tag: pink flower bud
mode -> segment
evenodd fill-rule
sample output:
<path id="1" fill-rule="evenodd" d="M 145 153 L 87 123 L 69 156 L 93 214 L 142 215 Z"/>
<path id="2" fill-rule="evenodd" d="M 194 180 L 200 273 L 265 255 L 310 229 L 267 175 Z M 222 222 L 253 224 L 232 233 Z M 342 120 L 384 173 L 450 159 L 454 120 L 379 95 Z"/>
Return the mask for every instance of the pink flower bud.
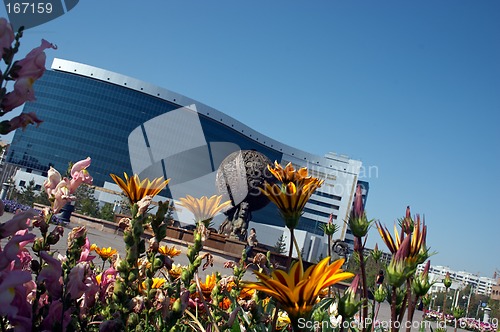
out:
<path id="1" fill-rule="evenodd" d="M 4 18 L 0 18 L 0 54 L 1 54 L 0 58 L 3 57 L 6 53 L 6 48 L 8 51 L 11 47 L 15 37 L 11 24 Z"/>

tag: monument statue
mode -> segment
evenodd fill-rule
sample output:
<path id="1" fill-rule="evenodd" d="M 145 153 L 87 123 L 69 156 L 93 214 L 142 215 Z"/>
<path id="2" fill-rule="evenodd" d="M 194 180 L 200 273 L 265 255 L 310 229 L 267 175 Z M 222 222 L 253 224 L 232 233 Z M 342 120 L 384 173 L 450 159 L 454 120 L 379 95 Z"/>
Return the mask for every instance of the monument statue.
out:
<path id="1" fill-rule="evenodd" d="M 335 240 L 332 246 L 332 249 L 333 253 L 332 258 L 335 260 L 340 258 L 344 258 L 347 262 L 347 258 L 349 253 L 349 247 L 347 243 L 339 239 L 338 239 L 336 240 Z"/>
<path id="2" fill-rule="evenodd" d="M 265 207 L 269 202 L 268 198 L 262 194 L 258 188 L 263 186 L 264 182 L 273 182 L 274 178 L 267 168 L 271 162 L 265 155 L 253 150 L 243 150 L 232 153 L 224 159 L 218 169 L 216 177 L 216 186 L 219 194 L 223 196 L 223 200 L 230 200 L 233 206 L 225 212 L 226 218 L 219 228 L 219 233 L 241 241 L 245 241 L 249 222 L 253 212 Z"/>

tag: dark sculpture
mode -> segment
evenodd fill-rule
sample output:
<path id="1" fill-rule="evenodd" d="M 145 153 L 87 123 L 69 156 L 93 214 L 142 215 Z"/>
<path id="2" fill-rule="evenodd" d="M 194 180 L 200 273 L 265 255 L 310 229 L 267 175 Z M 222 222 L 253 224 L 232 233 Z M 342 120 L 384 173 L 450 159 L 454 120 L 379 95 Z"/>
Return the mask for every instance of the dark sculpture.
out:
<path id="1" fill-rule="evenodd" d="M 332 255 L 334 259 L 344 258 L 347 261 L 348 256 L 349 252 L 349 245 L 345 242 L 339 239 L 335 240 L 332 246 L 332 250 L 335 255 Z"/>
<path id="2" fill-rule="evenodd" d="M 269 203 L 269 199 L 260 192 L 259 187 L 262 187 L 265 181 L 272 182 L 274 178 L 266 166 L 272 162 L 264 155 L 254 150 L 243 150 L 234 152 L 224 159 L 218 169 L 216 177 L 216 184 L 218 192 L 223 196 L 223 200 L 231 200 L 233 207 L 225 212 L 226 218 L 219 228 L 219 233 L 245 242 L 249 220 L 251 219 L 251 213 L 264 207 Z"/>

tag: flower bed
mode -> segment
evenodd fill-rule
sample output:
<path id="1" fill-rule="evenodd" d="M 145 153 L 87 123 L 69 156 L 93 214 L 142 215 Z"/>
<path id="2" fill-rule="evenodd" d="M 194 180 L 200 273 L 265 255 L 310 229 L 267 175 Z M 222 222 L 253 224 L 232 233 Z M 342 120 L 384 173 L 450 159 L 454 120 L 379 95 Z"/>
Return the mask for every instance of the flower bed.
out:
<path id="1" fill-rule="evenodd" d="M 481 321 L 474 318 L 466 318 L 464 317 L 456 319 L 452 315 L 448 314 L 446 316 L 446 325 L 472 331 L 481 332 L 496 332 L 498 329 L 498 324 L 489 323 L 485 323 Z M 425 310 L 423 317 L 426 320 L 434 321 L 438 321 L 442 320 L 442 313 L 432 310 Z"/>

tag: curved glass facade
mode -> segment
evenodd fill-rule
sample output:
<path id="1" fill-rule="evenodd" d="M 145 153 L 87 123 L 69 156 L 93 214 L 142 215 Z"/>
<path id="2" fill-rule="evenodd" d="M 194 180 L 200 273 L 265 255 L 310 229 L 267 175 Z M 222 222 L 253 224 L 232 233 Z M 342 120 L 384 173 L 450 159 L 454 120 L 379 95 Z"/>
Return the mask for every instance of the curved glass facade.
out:
<path id="1" fill-rule="evenodd" d="M 328 221 L 330 215 L 344 229 L 342 237 L 347 236 L 344 221 L 350 209 L 361 163 L 342 156 L 331 154 L 321 157 L 285 145 L 261 134 L 225 114 L 196 101 L 170 91 L 118 74 L 101 69 L 56 58 L 52 66 L 35 85 L 37 101 L 25 105 L 23 112 L 36 112 L 44 122 L 39 128 L 15 132 L 6 162 L 24 167 L 28 172 L 46 172 L 51 165 L 62 172 L 70 163 L 92 156 L 91 172 L 96 186 L 103 186 L 104 182 L 111 182 L 110 174 L 137 173 L 138 164 L 148 175 L 152 172 L 159 176 L 180 178 L 171 174 L 189 174 L 193 178 L 199 175 L 216 171 L 222 158 L 236 149 L 246 150 L 253 149 L 265 154 L 271 161 L 277 160 L 283 164 L 291 161 L 296 167 L 308 166 L 313 175 L 325 179 L 325 184 L 308 204 L 298 228 L 314 234 L 322 235 L 319 225 Z M 196 113 L 208 153 L 196 140 L 192 133 L 184 131 L 177 135 L 178 125 L 173 122 L 159 122 L 166 116 L 183 107 L 187 115 Z M 275 207 L 269 205 L 252 216 L 254 222 L 270 225 L 283 226 Z M 192 144 L 191 155 L 175 153 L 176 147 L 187 143 Z M 170 151 L 170 157 L 156 156 L 156 151 Z M 209 163 L 198 166 L 206 152 Z M 221 143 L 231 143 L 235 148 L 227 144 L 216 152 Z M 162 141 L 163 136 L 170 138 Z"/>

